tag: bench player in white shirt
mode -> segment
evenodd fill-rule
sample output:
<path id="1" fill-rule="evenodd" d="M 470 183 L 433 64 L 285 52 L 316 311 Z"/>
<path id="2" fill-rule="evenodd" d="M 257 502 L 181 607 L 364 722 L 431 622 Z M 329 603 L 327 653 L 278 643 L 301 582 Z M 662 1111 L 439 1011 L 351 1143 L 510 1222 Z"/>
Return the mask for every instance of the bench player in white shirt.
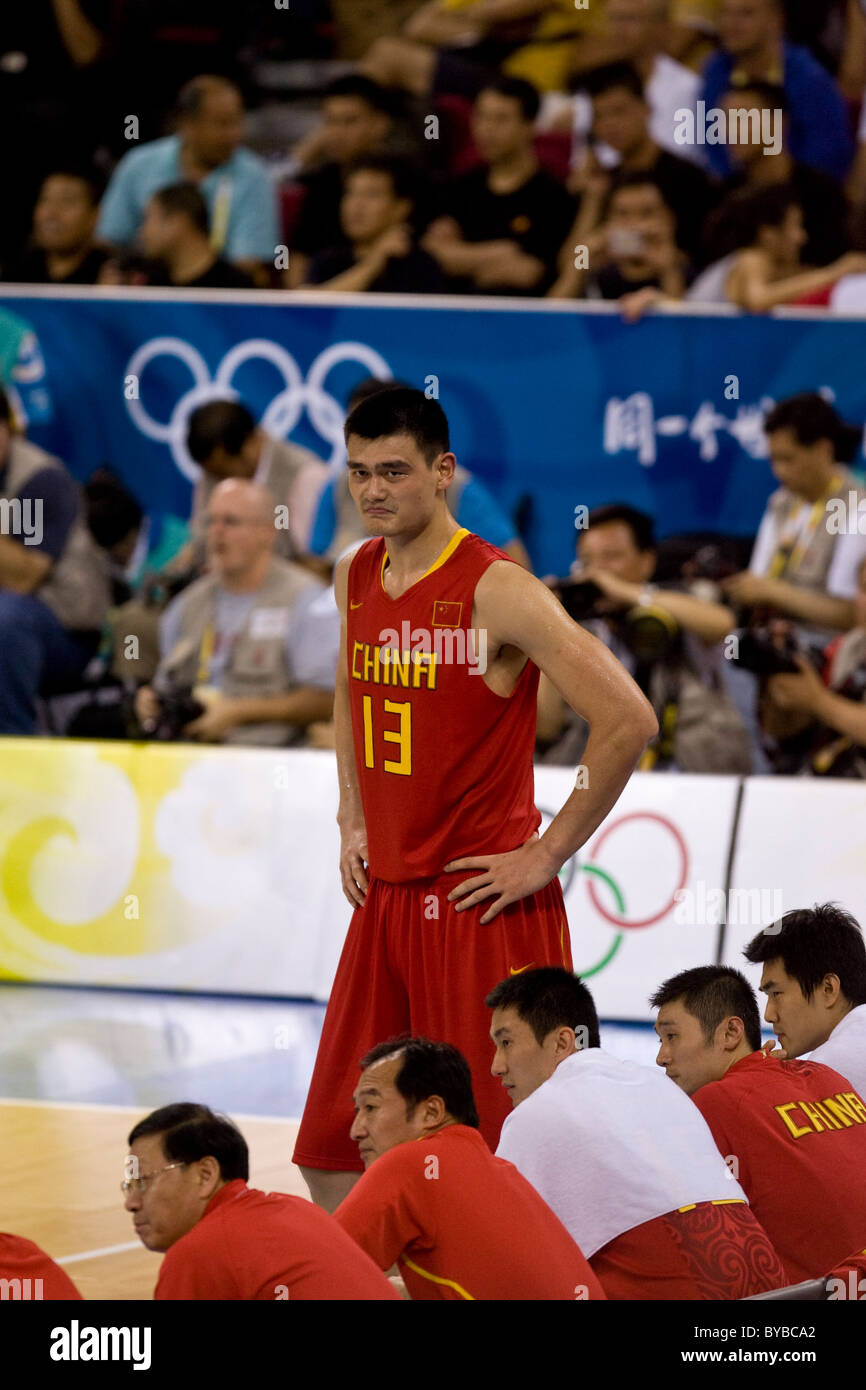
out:
<path id="1" fill-rule="evenodd" d="M 831 903 L 788 912 L 778 921 L 756 935 L 743 952 L 749 962 L 763 965 L 760 990 L 768 996 L 764 1018 L 773 1028 L 780 1046 L 773 1054 L 783 1059 L 804 1058 L 828 1065 L 848 1079 L 859 1094 L 866 1094 L 866 944 L 859 924 L 851 914 Z"/>
<path id="2" fill-rule="evenodd" d="M 491 1036 L 495 1049 L 491 1072 L 500 1078 L 515 1108 L 505 1121 L 496 1154 L 513 1162 L 559 1217 L 587 1257 L 609 1299 L 737 1299 L 785 1285 L 788 1280 L 773 1248 L 718 1150 L 703 1117 L 680 1088 L 653 1069 L 617 1059 L 600 1048 L 598 1020 L 592 996 L 580 979 L 561 968 L 546 967 L 520 973 L 500 982 L 484 1002 L 492 1009 Z"/>

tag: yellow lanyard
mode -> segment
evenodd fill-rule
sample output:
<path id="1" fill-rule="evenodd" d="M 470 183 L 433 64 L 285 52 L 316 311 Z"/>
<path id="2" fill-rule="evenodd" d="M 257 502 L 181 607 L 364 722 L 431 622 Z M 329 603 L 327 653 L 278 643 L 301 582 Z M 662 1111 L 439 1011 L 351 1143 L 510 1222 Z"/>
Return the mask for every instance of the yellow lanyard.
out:
<path id="1" fill-rule="evenodd" d="M 210 670 L 215 644 L 215 627 L 211 620 L 205 630 L 200 648 L 198 672 L 196 681 L 196 685 L 207 685 L 210 675 Z"/>
<path id="2" fill-rule="evenodd" d="M 825 512 L 828 499 L 833 496 L 841 485 L 843 480 L 841 473 L 834 473 L 824 493 L 814 504 L 805 530 L 801 530 L 795 542 L 793 531 L 788 530 L 792 517 L 791 509 L 783 527 L 783 534 L 769 566 L 769 577 L 778 578 L 787 572 L 794 571 L 799 567 Z"/>
<path id="3" fill-rule="evenodd" d="M 219 179 L 215 196 L 211 230 L 210 243 L 213 250 L 218 253 L 222 251 L 225 245 L 232 199 L 232 182 L 230 177 L 224 176 Z"/>

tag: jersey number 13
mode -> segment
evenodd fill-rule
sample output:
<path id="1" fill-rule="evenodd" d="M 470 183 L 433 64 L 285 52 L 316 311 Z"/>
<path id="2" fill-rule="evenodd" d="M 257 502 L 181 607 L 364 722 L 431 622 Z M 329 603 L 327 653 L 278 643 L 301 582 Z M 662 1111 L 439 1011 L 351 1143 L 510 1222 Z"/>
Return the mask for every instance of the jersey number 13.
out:
<path id="1" fill-rule="evenodd" d="M 399 758 L 383 758 L 382 767 L 387 772 L 399 775 L 412 775 L 411 724 L 411 702 L 397 702 L 385 699 L 383 703 L 385 715 L 399 715 L 399 729 L 385 728 L 381 730 L 382 739 L 387 743 L 396 744 L 399 750 Z M 376 765 L 374 750 L 374 729 L 373 725 L 372 696 L 364 695 L 362 701 L 364 744 L 364 760 L 366 768 L 373 769 Z"/>

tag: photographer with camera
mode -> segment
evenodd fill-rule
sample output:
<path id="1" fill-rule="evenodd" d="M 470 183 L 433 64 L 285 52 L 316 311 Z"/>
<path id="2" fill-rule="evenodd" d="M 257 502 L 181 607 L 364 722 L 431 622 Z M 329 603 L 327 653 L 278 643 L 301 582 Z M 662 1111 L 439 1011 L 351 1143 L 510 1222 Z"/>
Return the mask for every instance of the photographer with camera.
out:
<path id="1" fill-rule="evenodd" d="M 825 647 L 823 675 L 802 653 L 794 656 L 796 671 L 777 674 L 769 677 L 768 694 L 775 705 L 799 719 L 804 750 L 801 772 L 808 774 L 861 778 L 866 777 L 866 561 L 865 557 L 858 572 L 858 590 L 854 600 L 856 626 Z"/>
<path id="2" fill-rule="evenodd" d="M 866 553 L 866 532 L 858 528 L 858 511 L 866 511 L 866 490 L 848 466 L 860 444 L 861 430 L 846 424 L 829 402 L 817 393 L 803 393 L 777 404 L 765 420 L 772 472 L 781 485 L 770 497 L 759 528 L 748 571 L 733 576 L 724 583 L 726 595 L 737 605 L 793 619 L 805 640 L 829 640 L 833 629 L 847 631 L 853 624 L 858 569 Z M 839 505 L 854 509 L 845 528 L 838 524 Z"/>
<path id="3" fill-rule="evenodd" d="M 299 566 L 273 555 L 276 536 L 271 495 L 264 487 L 243 479 L 226 479 L 213 490 L 206 510 L 208 571 L 169 603 L 160 623 L 161 658 L 152 684 L 139 689 L 134 705 L 145 736 L 167 739 L 191 738 L 235 744 L 282 745 L 295 741 L 308 724 L 331 718 L 339 641 L 339 616 L 334 601 L 322 583 Z"/>
<path id="4" fill-rule="evenodd" d="M 591 510 L 578 540 L 578 560 L 570 578 L 553 585 L 569 615 L 598 637 L 623 664 L 652 703 L 661 728 L 638 767 L 697 772 L 751 772 L 751 743 L 744 723 L 723 688 L 718 644 L 730 630 L 735 615 L 724 604 L 697 597 L 684 589 L 655 587 L 650 581 L 656 569 L 656 550 L 652 518 L 627 504 L 611 504 Z M 539 690 L 538 742 L 544 747 L 539 759 L 543 763 L 572 763 L 580 759 L 587 735 L 586 724 L 572 715 L 551 683 L 542 675 Z"/>
<path id="5" fill-rule="evenodd" d="M 822 661 L 821 652 L 834 637 L 851 629 L 856 620 L 857 574 L 866 556 L 866 532 L 860 530 L 859 519 L 866 507 L 866 492 L 848 465 L 860 442 L 860 430 L 847 425 L 829 402 L 817 393 L 802 393 L 776 405 L 765 421 L 772 469 L 781 486 L 770 496 L 755 543 L 749 568 L 723 582 L 724 593 L 744 613 L 745 621 L 733 659 L 738 668 L 755 676 L 740 698 L 756 699 L 766 752 L 776 772 L 796 773 L 812 744 L 804 714 L 775 700 L 773 678 L 781 673 L 796 674 Z"/>

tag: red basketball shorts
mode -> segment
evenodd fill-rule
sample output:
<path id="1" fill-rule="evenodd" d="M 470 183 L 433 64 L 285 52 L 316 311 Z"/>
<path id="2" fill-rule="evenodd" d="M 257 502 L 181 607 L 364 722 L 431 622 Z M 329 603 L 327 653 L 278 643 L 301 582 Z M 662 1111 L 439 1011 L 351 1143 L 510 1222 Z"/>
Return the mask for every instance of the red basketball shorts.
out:
<path id="1" fill-rule="evenodd" d="M 553 965 L 572 969 L 570 940 L 560 880 L 506 908 L 487 926 L 480 923 L 489 901 L 457 913 L 446 896 L 464 877 L 454 873 L 398 884 L 371 879 L 364 904 L 353 913 L 327 1009 L 314 1072 L 294 1152 L 295 1164 L 331 1171 L 363 1171 L 356 1144 L 348 1137 L 354 1114 L 352 1096 L 358 1082 L 360 1058 L 377 1043 L 404 1032 L 452 1043 L 468 1061 L 483 1136 L 494 1150 L 510 1103 L 499 1081 L 489 1074 L 493 1055 L 485 997 L 500 980 L 528 968 Z"/>

